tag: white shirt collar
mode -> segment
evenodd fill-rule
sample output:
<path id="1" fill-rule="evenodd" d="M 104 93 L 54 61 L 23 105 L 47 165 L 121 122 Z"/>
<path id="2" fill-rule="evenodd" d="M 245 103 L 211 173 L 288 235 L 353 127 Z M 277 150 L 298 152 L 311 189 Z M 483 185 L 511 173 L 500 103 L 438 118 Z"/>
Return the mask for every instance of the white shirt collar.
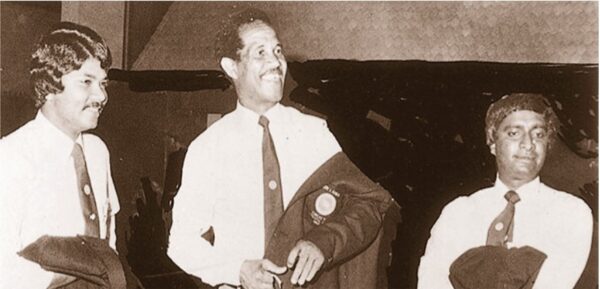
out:
<path id="1" fill-rule="evenodd" d="M 521 200 L 526 200 L 531 197 L 535 196 L 539 191 L 540 184 L 541 184 L 539 176 L 515 190 L 519 196 Z M 496 181 L 494 187 L 498 193 L 503 195 L 510 190 L 500 179 L 497 175 Z"/>
<path id="2" fill-rule="evenodd" d="M 238 99 L 236 106 L 235 112 L 237 112 L 242 118 L 244 122 L 246 122 L 258 125 L 258 120 L 260 115 L 253 111 L 243 106 Z M 283 107 L 280 103 L 276 103 L 276 104 L 264 113 L 262 114 L 268 118 L 270 123 L 276 122 L 280 120 L 282 116 L 282 111 Z"/>

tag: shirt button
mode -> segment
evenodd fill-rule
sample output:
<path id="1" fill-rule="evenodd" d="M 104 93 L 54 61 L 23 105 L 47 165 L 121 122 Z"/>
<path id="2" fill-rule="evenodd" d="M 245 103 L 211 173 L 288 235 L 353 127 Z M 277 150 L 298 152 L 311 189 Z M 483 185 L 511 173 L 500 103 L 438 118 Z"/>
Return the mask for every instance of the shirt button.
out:
<path id="1" fill-rule="evenodd" d="M 495 226 L 495 230 L 500 231 L 504 228 L 504 224 L 502 222 L 498 222 Z"/>
<path id="2" fill-rule="evenodd" d="M 275 190 L 277 187 L 277 182 L 273 180 L 271 180 L 268 185 L 271 190 Z"/>
<path id="3" fill-rule="evenodd" d="M 93 213 L 92 214 L 91 213 L 89 217 L 90 219 L 91 220 L 95 220 L 96 219 L 96 215 L 97 214 Z"/>
<path id="4" fill-rule="evenodd" d="M 83 189 L 85 194 L 86 195 L 90 195 L 91 191 L 91 189 L 89 185 L 87 184 L 86 184 Z"/>

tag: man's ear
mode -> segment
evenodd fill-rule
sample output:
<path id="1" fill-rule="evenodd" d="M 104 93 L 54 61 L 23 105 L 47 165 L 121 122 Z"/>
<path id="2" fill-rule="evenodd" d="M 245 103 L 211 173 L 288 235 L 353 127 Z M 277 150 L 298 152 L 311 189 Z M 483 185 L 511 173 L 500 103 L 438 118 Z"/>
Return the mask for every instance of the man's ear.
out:
<path id="1" fill-rule="evenodd" d="M 495 134 L 495 131 L 492 129 L 494 128 L 487 128 L 486 131 L 486 142 L 489 147 L 490 151 L 491 154 L 495 156 L 496 156 Z"/>
<path id="2" fill-rule="evenodd" d="M 237 79 L 238 78 L 238 74 L 237 65 L 236 61 L 228 57 L 223 57 L 220 62 L 221 67 L 229 77 L 233 79 Z"/>
<path id="3" fill-rule="evenodd" d="M 492 155 L 496 156 L 496 145 L 497 144 L 493 143 L 489 145 L 490 151 Z"/>
<path id="4" fill-rule="evenodd" d="M 55 95 L 52 93 L 50 93 L 45 96 L 45 101 L 50 101 L 54 99 Z"/>

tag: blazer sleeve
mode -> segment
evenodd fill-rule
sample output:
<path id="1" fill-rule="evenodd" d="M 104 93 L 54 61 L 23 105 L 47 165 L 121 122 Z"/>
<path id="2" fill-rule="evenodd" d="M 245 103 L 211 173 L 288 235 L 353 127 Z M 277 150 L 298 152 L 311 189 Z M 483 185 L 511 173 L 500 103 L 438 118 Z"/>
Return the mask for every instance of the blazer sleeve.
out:
<path id="1" fill-rule="evenodd" d="M 375 239 L 381 227 L 384 214 L 390 205 L 394 201 L 388 191 L 373 182 L 354 165 L 344 153 L 337 153 L 314 173 L 313 177 L 326 180 L 327 185 L 332 187 L 342 195 L 340 208 L 323 223 L 309 230 L 304 234 L 303 239 L 311 242 L 320 248 L 326 259 L 324 266 L 327 268 L 358 254 L 367 248 L 370 243 Z"/>

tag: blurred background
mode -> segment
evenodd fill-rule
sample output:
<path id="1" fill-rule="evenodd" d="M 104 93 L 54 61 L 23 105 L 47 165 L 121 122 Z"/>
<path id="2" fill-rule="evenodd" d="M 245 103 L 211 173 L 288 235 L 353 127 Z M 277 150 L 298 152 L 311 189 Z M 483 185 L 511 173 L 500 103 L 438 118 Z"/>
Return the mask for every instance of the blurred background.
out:
<path id="1" fill-rule="evenodd" d="M 94 133 L 102 137 L 110 149 L 112 169 L 122 208 L 117 220 L 119 254 L 147 288 L 190 288 L 194 286 L 166 256 L 171 207 L 176 204 L 181 165 L 188 144 L 210 124 L 235 107 L 235 95 L 213 56 L 215 36 L 221 18 L 241 8 L 252 6 L 266 11 L 275 25 L 289 62 L 284 103 L 327 119 L 330 128 L 348 155 L 366 174 L 389 190 L 402 207 L 402 221 L 397 228 L 387 280 L 390 288 L 415 288 L 417 268 L 432 226 L 444 205 L 459 195 L 466 195 L 492 183 L 495 177 L 495 162 L 485 143 L 484 118 L 487 107 L 504 94 L 515 92 L 543 93 L 551 102 L 560 119 L 562 132 L 542 171 L 542 180 L 552 186 L 581 197 L 592 207 L 597 227 L 598 157 L 598 2 L 592 2 L 132 2 L 0 2 L 0 135 L 5 136 L 32 118 L 35 113 L 28 80 L 28 64 L 33 45 L 47 28 L 61 21 L 70 21 L 90 26 L 107 40 L 113 55 L 113 67 L 109 73 L 109 102 Z M 588 266 L 577 288 L 597 288 L 597 232 Z"/>

